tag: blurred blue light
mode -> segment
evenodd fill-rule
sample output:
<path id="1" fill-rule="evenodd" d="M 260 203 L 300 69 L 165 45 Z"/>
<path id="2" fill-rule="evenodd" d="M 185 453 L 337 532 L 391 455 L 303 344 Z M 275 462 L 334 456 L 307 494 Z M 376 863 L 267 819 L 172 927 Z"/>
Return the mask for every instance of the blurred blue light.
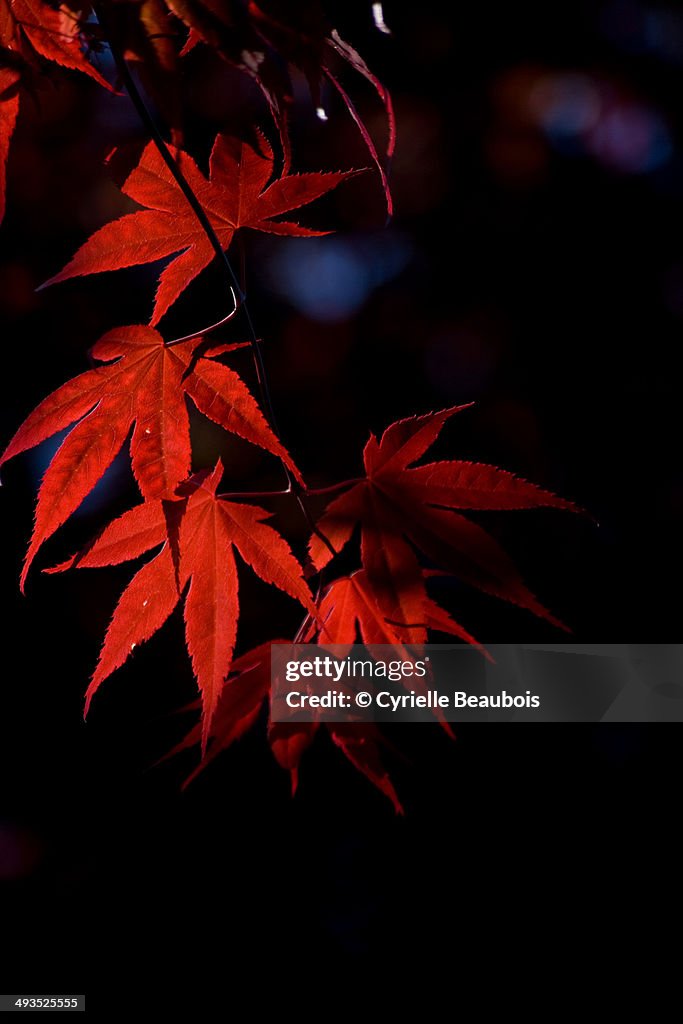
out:
<path id="1" fill-rule="evenodd" d="M 265 284 L 310 319 L 330 323 L 343 321 L 356 313 L 375 289 L 398 276 L 409 264 L 412 254 L 412 247 L 406 238 L 390 232 L 382 235 L 279 240 L 263 261 L 260 270 Z"/>
<path id="2" fill-rule="evenodd" d="M 669 130 L 663 116 L 648 104 L 626 94 L 612 81 L 577 73 L 563 73 L 544 76 L 535 86 L 530 97 L 530 112 L 555 149 L 566 154 L 589 155 L 605 166 L 624 174 L 642 174 L 657 170 L 673 156 L 673 144 Z"/>
<path id="3" fill-rule="evenodd" d="M 662 166 L 672 155 L 672 142 L 666 126 L 659 114 L 644 106 L 632 104 L 615 107 L 603 117 L 587 139 L 587 149 L 603 163 L 625 173 L 637 174 L 650 172 Z"/>
<path id="4" fill-rule="evenodd" d="M 587 75 L 579 74 L 554 75 L 542 79 L 535 88 L 531 99 L 531 103 L 541 125 L 548 134 L 558 136 L 569 135 L 573 136 L 589 130 L 596 122 L 600 113 L 601 99 L 595 84 Z"/>

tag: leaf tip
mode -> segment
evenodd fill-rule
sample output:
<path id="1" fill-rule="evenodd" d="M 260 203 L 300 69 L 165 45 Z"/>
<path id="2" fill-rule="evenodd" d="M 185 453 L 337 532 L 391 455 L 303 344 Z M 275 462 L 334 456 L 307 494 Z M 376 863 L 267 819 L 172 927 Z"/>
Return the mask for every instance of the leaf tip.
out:
<path id="1" fill-rule="evenodd" d="M 33 559 L 31 552 L 28 552 L 20 577 L 19 585 L 21 594 L 25 596 L 26 582 Z"/>

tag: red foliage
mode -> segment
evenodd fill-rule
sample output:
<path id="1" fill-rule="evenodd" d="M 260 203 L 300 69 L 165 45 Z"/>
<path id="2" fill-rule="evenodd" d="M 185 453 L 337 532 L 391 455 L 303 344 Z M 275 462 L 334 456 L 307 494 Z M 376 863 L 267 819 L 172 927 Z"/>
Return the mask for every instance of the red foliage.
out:
<path id="1" fill-rule="evenodd" d="M 111 330 L 94 345 L 91 355 L 110 364 L 90 370 L 58 389 L 34 410 L 17 432 L 0 459 L 0 465 L 79 420 L 52 459 L 39 491 L 33 535 L 22 575 L 22 586 L 37 550 L 79 506 L 120 452 L 134 424 L 130 445 L 133 472 L 144 498 L 172 497 L 178 484 L 187 478 L 191 467 L 189 419 L 185 396 L 189 396 L 199 411 L 224 428 L 278 456 L 299 480 L 298 470 L 266 421 L 257 404 L 240 377 L 229 368 L 206 357 L 193 357 L 202 340 L 201 336 L 170 347 L 152 327 L 134 326 Z"/>
<path id="2" fill-rule="evenodd" d="M 577 510 L 573 504 L 494 466 L 452 461 L 410 468 L 436 439 L 446 421 L 463 406 L 396 422 L 385 431 L 379 444 L 372 435 L 364 450 L 366 478 L 331 503 L 318 524 L 320 532 L 338 552 L 349 540 L 356 525 L 361 524 L 361 559 L 382 616 L 399 625 L 403 642 L 425 642 L 425 623 L 426 587 L 414 547 L 423 552 L 428 558 L 475 587 L 527 609 L 559 626 L 563 625 L 543 607 L 524 584 L 518 572 L 498 543 L 484 529 L 453 510 L 495 510 L 526 509 L 543 506 Z M 312 537 L 308 548 L 315 568 L 323 569 L 333 554 L 318 534 Z"/>
<path id="3" fill-rule="evenodd" d="M 115 611 L 86 698 L 87 706 L 103 680 L 124 663 L 136 646 L 149 638 L 163 625 L 185 593 L 184 611 L 187 646 L 203 698 L 205 738 L 224 682 L 230 671 L 239 615 L 237 568 L 233 548 L 264 581 L 276 586 L 300 602 L 314 617 L 317 613 L 300 567 L 285 539 L 263 520 L 271 515 L 264 509 L 221 499 L 216 492 L 224 471 L 220 461 L 212 472 L 197 473 L 181 487 L 176 501 L 152 500 L 134 508 L 113 522 L 81 553 L 50 571 L 117 564 L 135 558 L 163 543 L 161 551 L 138 572 L 124 592 Z"/>
<path id="4" fill-rule="evenodd" d="M 415 466 L 459 407 L 401 420 L 368 441 L 364 453 L 365 477 L 344 483 L 316 525 L 309 547 L 311 575 L 322 572 L 360 529 L 360 568 L 350 575 L 321 582 L 315 603 L 298 560 L 263 508 L 218 495 L 223 465 L 193 475 L 187 399 L 214 422 L 276 456 L 287 469 L 293 494 L 306 507 L 306 483 L 273 426 L 240 377 L 216 358 L 238 345 L 209 346 L 201 336 L 168 342 L 153 327 L 216 254 L 197 216 L 205 214 L 224 251 L 241 228 L 297 237 L 323 234 L 283 218 L 325 194 L 359 171 L 291 174 L 286 112 L 292 97 L 287 65 L 303 70 L 317 107 L 321 80 L 327 79 L 338 91 L 359 127 L 380 174 L 391 210 L 386 174 L 371 138 L 328 61 L 336 54 L 372 83 L 389 114 L 389 153 L 395 142 L 390 97 L 359 56 L 327 22 L 317 1 L 291 8 L 277 0 L 246 5 L 236 0 L 105 0 L 99 7 L 101 25 L 84 22 L 65 5 L 57 9 L 39 0 L 0 0 L 0 208 L 4 200 L 4 167 L 26 77 L 48 60 L 106 84 L 84 53 L 107 36 L 125 73 L 125 60 L 135 60 L 179 139 L 172 91 L 182 89 L 177 60 L 201 42 L 254 78 L 266 97 L 282 141 L 282 173 L 276 175 L 273 149 L 255 125 L 256 147 L 222 133 L 215 140 L 207 179 L 189 153 L 150 142 L 122 190 L 142 208 L 98 229 L 49 283 L 173 257 L 160 276 L 151 324 L 116 328 L 103 335 L 91 352 L 101 364 L 60 387 L 30 414 L 0 458 L 0 465 L 65 428 L 72 428 L 48 467 L 38 495 L 35 523 L 21 579 L 21 587 L 39 547 L 70 517 L 130 438 L 131 467 L 144 501 L 108 525 L 76 555 L 49 571 L 114 565 L 155 551 L 126 587 L 113 614 L 86 698 L 86 709 L 100 684 L 183 603 L 186 643 L 201 696 L 202 718 L 177 749 L 201 743 L 205 764 L 254 724 L 269 693 L 269 643 L 234 659 L 239 612 L 236 553 L 265 582 L 279 588 L 303 606 L 307 614 L 299 636 L 322 643 L 424 643 L 433 630 L 476 644 L 472 636 L 428 595 L 424 559 L 482 591 L 511 602 L 561 626 L 530 591 L 497 540 L 461 512 L 546 507 L 576 511 L 575 505 L 496 467 L 452 460 Z M 332 724 L 326 730 L 347 759 L 402 810 L 380 756 L 381 737 L 373 725 Z M 290 772 L 295 789 L 300 758 L 319 731 L 316 724 L 270 722 L 268 736 L 275 758 Z M 193 202 L 182 192 L 166 161 L 185 177 Z M 191 29 L 184 45 L 171 29 Z"/>
<path id="5" fill-rule="evenodd" d="M 81 275 L 114 270 L 155 261 L 181 252 L 161 273 L 151 324 L 156 324 L 195 277 L 212 262 L 214 251 L 186 199 L 181 192 L 154 144 L 149 143 L 139 163 L 123 185 L 123 193 L 148 210 L 127 215 L 97 231 L 78 251 L 69 264 L 46 284 L 51 284 Z M 278 218 L 315 200 L 358 172 L 348 172 L 288 175 L 269 184 L 274 168 L 273 150 L 264 137 L 260 138 L 261 153 L 242 141 L 220 134 L 215 141 L 210 161 L 210 181 L 203 176 L 193 159 L 185 153 L 177 153 L 177 160 L 190 186 L 208 214 L 222 247 L 228 249 L 236 231 L 245 228 L 282 235 L 311 236 L 324 234 Z"/>

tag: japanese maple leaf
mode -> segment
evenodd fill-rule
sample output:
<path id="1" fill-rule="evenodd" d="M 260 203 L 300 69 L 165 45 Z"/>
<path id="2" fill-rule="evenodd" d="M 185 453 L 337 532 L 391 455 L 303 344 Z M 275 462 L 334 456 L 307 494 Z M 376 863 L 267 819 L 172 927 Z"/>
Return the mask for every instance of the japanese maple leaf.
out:
<path id="1" fill-rule="evenodd" d="M 155 329 L 139 325 L 114 329 L 103 336 L 92 349 L 93 357 L 108 364 L 90 370 L 68 382 L 38 405 L 17 432 L 0 459 L 0 464 L 77 422 L 52 459 L 39 490 L 33 533 L 21 578 L 22 589 L 31 564 L 40 546 L 67 520 L 107 470 L 131 433 L 130 450 L 133 471 L 143 497 L 150 499 L 172 497 L 178 484 L 187 478 L 191 468 L 189 421 L 186 397 L 190 398 L 197 409 L 220 426 L 276 455 L 300 481 L 296 466 L 269 426 L 248 388 L 232 369 L 205 356 L 195 357 L 195 351 L 202 340 L 200 336 L 179 344 L 167 345 Z"/>
<path id="2" fill-rule="evenodd" d="M 180 253 L 161 273 L 151 324 L 156 324 L 189 284 L 213 259 L 214 251 L 187 201 L 175 182 L 154 145 L 150 143 L 144 151 L 139 163 L 122 186 L 123 193 L 147 209 L 126 215 L 96 231 L 81 247 L 67 266 L 44 286 L 82 275 L 114 270 L 154 261 Z M 190 156 L 185 153 L 179 154 L 181 167 L 191 187 L 207 213 L 223 248 L 228 250 L 236 230 L 244 228 L 283 235 L 307 236 L 324 234 L 287 221 L 273 219 L 314 201 L 359 172 L 313 173 L 286 176 L 267 184 L 273 175 L 273 150 L 264 138 L 260 139 L 261 153 L 242 141 L 220 134 L 216 139 L 210 159 L 210 180 L 206 179 Z"/>
<path id="3" fill-rule="evenodd" d="M 315 615 L 316 611 L 301 568 L 283 537 L 263 521 L 271 515 L 260 507 L 223 500 L 216 493 L 223 471 L 220 460 L 214 470 L 196 474 L 181 490 L 185 496 L 177 502 L 153 500 L 133 508 L 106 527 L 87 549 L 50 571 L 118 564 L 136 557 L 162 544 L 160 552 L 139 570 L 121 596 L 108 628 L 97 666 L 86 694 L 86 714 L 92 698 L 103 681 L 123 664 L 137 645 L 151 637 L 167 620 L 183 596 L 186 643 L 202 697 L 204 746 L 210 734 L 210 726 L 232 662 L 239 611 L 237 566 L 233 549 L 264 581 L 284 591 Z"/>
<path id="4" fill-rule="evenodd" d="M 514 565 L 495 539 L 477 524 L 460 514 L 460 510 L 526 509 L 544 506 L 578 511 L 574 504 L 496 467 L 467 462 L 447 461 L 411 468 L 436 439 L 447 420 L 464 406 L 395 422 L 384 433 L 379 443 L 372 435 L 364 450 L 366 478 L 332 501 L 317 525 L 337 552 L 348 542 L 356 525 L 360 523 L 362 560 L 377 603 L 386 619 L 400 626 L 404 642 L 420 642 L 429 612 L 416 548 L 432 561 L 485 592 L 510 601 L 562 627 L 527 588 Z M 312 536 L 309 547 L 311 559 L 319 570 L 328 563 L 333 555 L 318 536 Z"/>
<path id="5" fill-rule="evenodd" d="M 27 67 L 40 64 L 39 58 L 45 58 L 66 68 L 83 72 L 108 89 L 112 88 L 88 60 L 82 49 L 78 17 L 65 6 L 52 6 L 42 0 L 0 0 L 0 49 L 4 66 L 0 70 L 0 222 L 4 214 L 6 162 L 19 108 L 19 84 L 21 72 Z"/>
<path id="6" fill-rule="evenodd" d="M 319 607 L 319 624 L 312 624 L 318 633 L 318 644 L 335 644 L 335 654 L 340 654 L 339 647 L 348 649 L 360 640 L 374 657 L 373 646 L 380 645 L 382 658 L 386 657 L 386 645 L 392 645 L 396 652 L 390 656 L 403 661 L 412 660 L 413 651 L 404 646 L 407 632 L 411 637 L 411 644 L 420 646 L 426 642 L 428 630 L 448 633 L 480 649 L 486 658 L 490 657 L 474 637 L 470 634 L 428 595 L 423 580 L 421 585 L 422 623 L 413 625 L 409 631 L 399 624 L 387 620 L 376 598 L 372 582 L 365 570 L 359 570 L 350 576 L 336 580 L 326 590 Z M 415 690 L 427 692 L 428 682 L 417 677 L 411 677 L 411 684 Z M 445 731 L 453 738 L 451 727 L 438 708 L 435 713 Z"/>
<path id="7" fill-rule="evenodd" d="M 366 570 L 358 570 L 350 576 L 338 579 L 328 587 L 320 603 L 319 617 L 321 625 L 319 642 L 337 645 L 352 645 L 360 640 L 366 645 L 396 645 L 401 648 L 405 642 L 406 629 L 398 623 L 388 621 L 376 599 L 373 585 Z M 412 643 L 426 643 L 428 629 L 448 633 L 476 646 L 480 646 L 477 641 L 428 595 L 422 582 L 422 625 L 411 627 Z"/>
<path id="8" fill-rule="evenodd" d="M 283 640 L 274 640 L 257 647 L 234 660 L 209 727 L 208 745 L 200 763 L 185 781 L 186 786 L 210 763 L 255 724 L 271 685 L 271 667 L 270 650 L 273 644 L 288 642 Z M 381 762 L 379 746 L 383 738 L 373 723 L 329 723 L 328 730 L 334 742 L 356 768 L 360 771 L 392 801 L 397 812 L 403 813 L 392 783 Z M 296 792 L 300 759 L 318 732 L 318 722 L 269 722 L 268 736 L 272 751 L 278 763 L 290 773 L 292 793 Z M 171 757 L 202 743 L 204 727 L 199 722 L 166 757 Z"/>

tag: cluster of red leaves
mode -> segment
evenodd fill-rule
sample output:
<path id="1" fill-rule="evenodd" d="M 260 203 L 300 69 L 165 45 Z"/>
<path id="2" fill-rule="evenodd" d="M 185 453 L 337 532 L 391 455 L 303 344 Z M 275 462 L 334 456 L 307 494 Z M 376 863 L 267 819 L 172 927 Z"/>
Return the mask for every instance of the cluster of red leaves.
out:
<path id="1" fill-rule="evenodd" d="M 449 634 L 478 647 L 477 640 L 428 594 L 426 585 L 431 572 L 421 567 L 411 545 L 415 545 L 455 575 L 486 592 L 508 600 L 562 626 L 527 589 L 513 563 L 493 537 L 457 510 L 504 510 L 549 507 L 578 511 L 570 502 L 496 467 L 468 462 L 448 461 L 409 468 L 436 439 L 444 424 L 459 408 L 399 421 L 386 429 L 379 443 L 371 436 L 365 450 L 366 477 L 333 501 L 318 523 L 319 531 L 340 551 L 350 538 L 357 523 L 361 525 L 361 569 L 327 585 L 301 634 L 302 641 L 341 645 L 357 643 L 401 646 L 426 642 L 429 633 Z M 182 751 L 210 737 L 206 756 L 192 777 L 254 724 L 270 690 L 269 644 L 264 644 L 234 661 L 208 728 L 197 725 L 173 752 Z M 326 731 L 351 762 L 401 810 L 397 794 L 381 759 L 382 735 L 374 725 L 327 723 Z M 297 782 L 299 760 L 321 727 L 315 722 L 270 722 L 269 741 L 277 761 L 291 772 L 293 789 Z M 312 535 L 308 552 L 318 569 L 327 564 L 333 556 L 319 535 Z M 105 564 L 86 553 L 82 564 Z"/>
<path id="2" fill-rule="evenodd" d="M 472 635 L 428 595 L 429 576 L 441 571 L 562 626 L 535 598 L 497 541 L 462 512 L 547 507 L 574 509 L 573 504 L 493 466 L 454 461 L 416 465 L 460 407 L 402 420 L 388 427 L 379 441 L 371 436 L 364 450 L 365 477 L 343 484 L 320 518 L 309 545 L 309 576 L 323 571 L 359 530 L 361 564 L 355 573 L 328 582 L 314 601 L 301 565 L 262 507 L 232 500 L 218 493 L 224 467 L 193 474 L 187 400 L 215 423 L 277 457 L 305 493 L 304 479 L 239 374 L 219 360 L 239 344 L 212 345 L 201 335 L 167 343 L 154 326 L 215 255 L 160 153 L 150 144 L 122 187 L 125 194 L 143 208 L 99 229 L 49 283 L 172 257 L 160 276 L 151 324 L 121 327 L 104 334 L 91 351 L 100 364 L 59 388 L 36 408 L 6 447 L 0 465 L 65 429 L 72 428 L 49 464 L 39 491 L 34 526 L 21 578 L 21 587 L 40 548 L 77 509 L 128 441 L 132 467 L 143 501 L 100 531 L 80 552 L 47 572 L 114 565 L 152 554 L 137 571 L 116 605 L 86 697 L 86 709 L 98 687 L 182 605 L 187 648 L 201 696 L 202 718 L 178 749 L 201 743 L 205 764 L 245 732 L 256 720 L 269 695 L 269 643 L 234 658 L 239 614 L 239 573 L 235 553 L 265 582 L 278 588 L 300 604 L 307 614 L 299 635 L 307 641 L 342 644 L 423 644 L 432 630 L 475 644 Z M 323 76 L 341 88 L 325 63 L 328 49 L 341 53 L 386 95 L 357 55 L 326 26 L 316 2 L 300 5 L 297 17 L 276 2 L 246 5 L 230 0 L 122 0 L 97 7 L 129 58 L 153 51 L 144 67 L 169 70 L 167 20 L 177 18 L 192 30 L 185 50 L 203 41 L 254 77 L 263 89 L 284 139 L 289 84 L 274 53 L 306 72 L 316 104 Z M 255 147 L 221 134 L 214 143 L 207 179 L 189 155 L 177 149 L 176 160 L 225 251 L 240 229 L 299 236 L 319 234 L 286 218 L 358 172 L 291 174 L 287 142 L 283 171 L 276 177 L 273 150 L 261 134 Z M 38 0 L 0 0 L 0 39 L 4 61 L 0 73 L 0 160 L 3 164 L 19 104 L 17 86 L 41 57 L 100 78 L 81 51 L 85 28 L 66 7 L 55 9 Z M 381 735 L 372 725 L 328 724 L 327 731 L 336 745 L 400 810 L 398 798 L 380 757 Z M 269 740 L 275 756 L 296 782 L 300 758 L 318 731 L 317 723 L 269 723 Z M 420 556 L 440 569 L 426 569 Z"/>
<path id="3" fill-rule="evenodd" d="M 297 4 L 272 0 L 246 4 L 241 0 L 100 0 L 96 4 L 67 0 L 61 4 L 44 0 L 0 0 L 0 222 L 4 216 L 6 163 L 19 109 L 21 91 L 39 89 L 46 69 L 51 64 L 83 72 L 109 90 L 113 89 L 93 64 L 106 36 L 126 59 L 138 65 L 142 79 L 170 123 L 175 143 L 182 144 L 183 130 L 181 59 L 199 44 L 207 46 L 252 79 L 262 91 L 278 128 L 286 171 L 291 159 L 287 120 L 294 93 L 288 68 L 296 68 L 306 76 L 316 109 L 326 116 L 321 105 L 321 85 L 324 79 L 336 90 L 358 127 L 381 178 L 390 214 L 391 198 L 383 165 L 369 132 L 331 65 L 336 60 L 347 64 L 371 83 L 385 107 L 388 123 L 387 159 L 392 155 L 396 138 L 391 97 L 357 52 L 330 25 L 318 0 Z"/>
<path id="4" fill-rule="evenodd" d="M 82 551 L 47 572 L 115 565 L 158 549 L 133 577 L 115 609 L 87 695 L 87 706 L 101 683 L 163 625 L 183 599 L 187 647 L 202 696 L 203 718 L 178 749 L 202 742 L 206 764 L 253 725 L 269 692 L 269 643 L 233 660 L 239 612 L 237 568 L 233 549 L 265 581 L 285 591 L 308 611 L 308 627 L 301 630 L 305 640 L 337 644 L 421 644 L 433 630 L 476 645 L 476 640 L 427 594 L 428 573 L 419 563 L 415 547 L 462 580 L 559 624 L 534 597 L 499 544 L 484 530 L 456 510 L 501 510 L 549 507 L 574 510 L 574 505 L 497 467 L 451 460 L 410 468 L 426 451 L 457 408 L 400 421 L 387 428 L 379 442 L 372 436 L 365 448 L 366 477 L 333 500 L 318 523 L 318 529 L 339 552 L 361 524 L 361 569 L 326 586 L 316 607 L 300 566 L 283 537 L 268 523 L 266 509 L 221 498 L 217 491 L 223 472 L 222 466 L 187 477 L 190 459 L 185 393 L 216 422 L 279 456 L 300 479 L 300 474 L 269 427 L 239 376 L 212 358 L 231 346 L 208 350 L 191 365 L 199 338 L 169 348 L 153 328 L 135 327 L 111 331 L 93 349 L 97 358 L 117 360 L 110 366 L 92 370 L 59 389 L 34 411 L 9 445 L 0 464 L 83 416 L 56 454 L 43 480 L 24 576 L 39 546 L 83 499 L 125 441 L 134 421 L 130 457 L 144 501 L 108 525 Z M 374 726 L 333 724 L 326 728 L 345 755 L 400 808 L 394 788 L 380 761 L 380 735 Z M 317 733 L 317 723 L 270 723 L 269 737 L 276 759 L 296 777 L 300 757 Z M 333 555 L 317 533 L 309 542 L 310 561 L 321 570 Z"/>

